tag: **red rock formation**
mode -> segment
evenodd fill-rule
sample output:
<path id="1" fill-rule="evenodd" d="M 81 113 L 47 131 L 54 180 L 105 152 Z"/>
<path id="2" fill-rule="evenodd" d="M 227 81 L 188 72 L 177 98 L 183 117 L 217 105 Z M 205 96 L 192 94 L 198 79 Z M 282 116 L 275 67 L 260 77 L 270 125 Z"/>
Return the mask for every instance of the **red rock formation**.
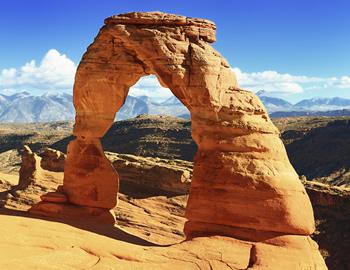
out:
<path id="1" fill-rule="evenodd" d="M 46 148 L 42 154 L 41 155 L 41 166 L 43 169 L 51 171 L 60 172 L 64 170 L 65 154 L 57 150 Z"/>
<path id="2" fill-rule="evenodd" d="M 21 160 L 22 162 L 21 167 L 19 171 L 19 179 L 18 186 L 14 188 L 17 189 L 23 189 L 34 182 L 38 177 L 40 173 L 41 169 L 40 164 L 41 158 L 34 153 L 32 151 L 27 145 L 24 145 L 22 150 L 21 148 Z"/>
<path id="3" fill-rule="evenodd" d="M 192 129 L 193 137 L 199 147 L 195 160 L 192 183 L 186 214 L 188 221 L 184 227 L 188 239 L 198 236 L 220 234 L 255 242 L 249 267 L 263 269 L 326 269 L 316 245 L 308 236 L 314 231 L 314 221 L 312 207 L 304 188 L 289 161 L 278 131 L 270 120 L 260 100 L 252 92 L 239 88 L 235 76 L 227 62 L 210 44 L 215 41 L 215 24 L 209 21 L 155 12 L 144 13 L 129 13 L 108 18 L 96 38 L 82 58 L 77 71 L 74 87 L 74 103 L 76 110 L 76 122 L 73 134 L 78 138 L 69 144 L 63 189 L 71 203 L 85 207 L 95 207 L 108 210 L 115 206 L 118 187 L 118 176 L 104 155 L 100 141 L 113 122 L 116 113 L 124 102 L 129 90 L 143 75 L 155 74 L 163 86 L 169 88 L 191 112 Z M 277 252 L 270 247 L 288 247 Z"/>

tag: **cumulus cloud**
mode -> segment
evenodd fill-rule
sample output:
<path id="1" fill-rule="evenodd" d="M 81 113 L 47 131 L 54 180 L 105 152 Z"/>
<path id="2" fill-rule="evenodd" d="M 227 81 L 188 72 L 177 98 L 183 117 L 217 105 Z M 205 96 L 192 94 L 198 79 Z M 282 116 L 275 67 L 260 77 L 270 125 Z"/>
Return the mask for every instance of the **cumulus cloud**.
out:
<path id="1" fill-rule="evenodd" d="M 171 91 L 167 88 L 162 87 L 159 82 L 156 76 L 152 75 L 148 76 L 147 76 L 140 78 L 140 79 L 134 86 L 130 88 L 129 94 L 133 96 L 147 96 L 156 101 L 162 101 L 172 96 L 173 95 Z"/>
<path id="2" fill-rule="evenodd" d="M 350 90 L 350 76 L 343 76 L 339 78 L 334 77 L 330 78 L 325 84 L 325 87 L 334 87 L 343 89 L 345 88 L 349 88 Z"/>
<path id="3" fill-rule="evenodd" d="M 55 91 L 59 92 L 64 91 L 68 92 L 72 91 L 72 87 L 76 70 L 76 64 L 65 55 L 52 48 L 45 55 L 38 65 L 34 59 L 17 69 L 14 68 L 4 69 L 0 72 L 0 91 L 7 93 L 25 91 L 29 91 L 35 93 L 39 93 L 51 91 Z"/>
<path id="4" fill-rule="evenodd" d="M 238 68 L 233 68 L 239 83 L 242 87 L 250 89 L 254 91 L 264 90 L 272 94 L 282 95 L 293 94 L 298 94 L 302 93 L 306 90 L 314 90 L 337 89 L 350 89 L 350 76 L 334 77 L 322 77 L 300 76 L 293 75 L 270 70 L 266 71 L 248 73 L 242 71 Z M 315 95 L 319 94 L 315 90 Z"/>
<path id="5" fill-rule="evenodd" d="M 42 60 L 38 63 L 33 59 L 19 68 L 8 68 L 0 71 L 0 93 L 10 94 L 15 92 L 28 91 L 34 94 L 41 94 L 45 92 L 72 92 L 73 83 L 77 65 L 65 55 L 52 48 L 45 55 Z M 232 69 L 235 73 L 238 79 L 240 86 L 254 91 L 264 90 L 274 95 L 295 95 L 302 96 L 307 90 L 312 96 L 316 96 L 323 90 L 329 94 L 336 94 L 340 93 L 339 91 L 350 90 L 350 76 L 334 77 L 323 77 L 301 76 L 294 75 L 271 70 L 256 72 L 245 72 L 237 67 Z M 157 101 L 165 100 L 173 95 L 170 90 L 162 87 L 155 76 L 144 76 L 130 90 L 130 95 L 137 96 L 147 95 Z"/>
<path id="6" fill-rule="evenodd" d="M 238 80 L 239 84 L 243 87 L 248 88 L 255 91 L 262 90 L 273 93 L 286 94 L 291 94 L 300 93 L 304 91 L 304 85 L 306 84 L 323 82 L 325 80 L 322 78 L 302 76 L 295 76 L 288 74 L 284 74 L 274 71 L 269 70 L 267 71 L 247 73 L 242 71 L 238 68 L 233 68 Z"/>
<path id="7" fill-rule="evenodd" d="M 17 69 L 13 68 L 4 69 L 0 71 L 0 93 L 7 94 L 12 94 L 18 92 L 27 91 L 33 94 L 42 94 L 46 92 L 67 92 L 72 93 L 74 78 L 77 66 L 74 62 L 65 55 L 60 53 L 55 49 L 50 49 L 45 55 L 38 65 L 34 59 Z M 145 95 L 157 100 L 164 100 L 172 96 L 172 94 L 170 90 L 161 86 L 157 78 L 151 75 L 151 76 L 142 77 L 130 90 L 130 94 L 134 96 L 141 96 Z"/>

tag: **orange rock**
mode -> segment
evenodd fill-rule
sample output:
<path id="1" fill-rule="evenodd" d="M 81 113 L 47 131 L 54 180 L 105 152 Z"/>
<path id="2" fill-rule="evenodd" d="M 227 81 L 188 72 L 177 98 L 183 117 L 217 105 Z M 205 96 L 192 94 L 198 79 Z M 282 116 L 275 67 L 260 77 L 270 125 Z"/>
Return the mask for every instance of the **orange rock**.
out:
<path id="1" fill-rule="evenodd" d="M 112 165 L 108 160 L 103 152 L 101 144 L 99 140 L 90 138 L 84 140 L 78 139 L 70 142 L 67 152 L 68 153 L 64 170 L 64 181 L 63 190 L 67 195 L 70 202 L 78 205 L 111 209 L 115 207 L 117 203 L 117 194 L 119 186 L 119 178 L 117 173 Z"/>
<path id="2" fill-rule="evenodd" d="M 40 164 L 41 158 L 34 153 L 32 151 L 27 145 L 24 145 L 22 150 L 21 148 L 21 157 L 22 161 L 21 166 L 19 172 L 19 182 L 17 188 L 20 189 L 26 188 L 27 186 L 31 184 L 37 179 L 39 174 L 40 174 L 41 169 Z"/>
<path id="3" fill-rule="evenodd" d="M 185 215 L 189 221 L 184 228 L 188 238 L 199 235 L 216 234 L 231 235 L 231 231 L 236 231 L 235 238 L 242 239 L 246 230 L 279 233 L 283 235 L 295 235 L 305 240 L 314 230 L 313 212 L 310 201 L 295 171 L 289 161 L 278 131 L 271 121 L 263 105 L 256 95 L 239 87 L 235 76 L 227 61 L 209 44 L 215 41 L 215 25 L 209 21 L 155 12 L 139 13 L 135 12 L 111 17 L 105 20 L 105 24 L 82 58 L 76 74 L 74 88 L 74 103 L 76 111 L 76 122 L 73 133 L 78 138 L 70 144 L 65 169 L 64 190 L 68 195 L 69 201 L 77 205 L 107 208 L 114 208 L 117 189 L 117 176 L 104 156 L 99 140 L 113 123 L 116 113 L 123 104 L 130 88 L 143 76 L 151 74 L 156 75 L 162 86 L 169 88 L 191 112 L 192 130 L 193 137 L 198 146 L 198 152 L 195 159 L 191 190 Z M 256 263 L 264 269 L 281 269 L 284 255 L 275 258 L 275 264 L 260 263 L 259 258 L 273 254 L 272 250 L 266 252 L 262 248 L 261 255 L 257 255 Z M 310 259 L 299 265 L 300 269 L 323 264 L 322 259 L 316 256 L 317 264 Z M 298 252 L 308 250 L 313 254 L 309 245 L 301 245 Z M 276 245 L 294 245 L 287 241 Z M 292 262 L 289 268 L 293 270 L 296 263 Z"/>
<path id="4" fill-rule="evenodd" d="M 220 236 L 201 237 L 175 244 L 162 246 L 157 246 L 116 227 L 99 228 L 91 225 L 90 231 L 82 228 L 86 228 L 83 220 L 74 226 L 52 221 L 4 215 L 0 215 L 0 233 L 2 237 L 0 243 L 0 269 L 113 269 L 172 270 L 177 269 L 192 270 L 228 270 L 233 269 L 296 270 L 309 269 L 318 270 L 327 268 L 319 257 L 316 245 L 305 236 L 289 236 L 270 239 L 257 243 L 239 240 L 232 238 Z"/>
<path id="5" fill-rule="evenodd" d="M 68 201 L 67 197 L 64 193 L 56 192 L 50 192 L 45 194 L 40 197 L 42 201 L 48 202 L 59 203 L 66 203 Z"/>
<path id="6" fill-rule="evenodd" d="M 115 215 L 113 211 L 101 208 L 89 207 L 83 207 L 70 204 L 65 204 L 52 202 L 42 201 L 30 208 L 29 211 L 30 214 L 35 215 L 56 218 L 67 222 L 74 221 L 82 221 L 85 223 L 100 223 L 110 225 L 115 225 Z"/>
<path id="7" fill-rule="evenodd" d="M 64 168 L 65 154 L 57 150 L 46 148 L 42 154 L 41 155 L 41 167 L 46 170 L 58 172 L 60 172 L 64 170 Z"/>

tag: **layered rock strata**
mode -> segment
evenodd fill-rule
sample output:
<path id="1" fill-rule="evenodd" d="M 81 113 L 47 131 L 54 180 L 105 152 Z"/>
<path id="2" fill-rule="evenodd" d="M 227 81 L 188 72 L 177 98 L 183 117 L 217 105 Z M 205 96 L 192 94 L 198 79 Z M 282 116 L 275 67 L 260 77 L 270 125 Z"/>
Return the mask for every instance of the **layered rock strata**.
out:
<path id="1" fill-rule="evenodd" d="M 136 156 L 129 154 L 124 154 L 105 152 L 107 159 L 111 162 L 113 167 L 117 170 L 120 178 L 120 184 L 126 186 L 132 185 L 139 189 L 147 189 L 154 192 L 159 193 L 178 195 L 188 194 L 190 186 L 193 166 L 192 162 L 175 159 L 170 160 L 161 158 Z M 41 165 L 42 169 L 55 172 L 63 172 L 66 155 L 60 151 L 48 148 L 41 154 Z"/>
<path id="2" fill-rule="evenodd" d="M 136 187 L 140 189 L 150 189 L 157 193 L 166 193 L 176 195 L 181 195 L 188 194 L 191 182 L 192 172 L 192 163 L 187 161 L 177 160 L 170 160 L 157 158 L 143 157 L 125 154 L 107 153 L 107 157 L 112 163 L 114 167 L 118 172 L 120 176 L 121 186 L 133 184 Z"/>
<path id="3" fill-rule="evenodd" d="M 136 13 L 108 17 L 99 33 L 82 58 L 76 74 L 74 88 L 74 104 L 76 111 L 76 123 L 74 129 L 75 140 L 69 144 L 66 163 L 63 190 L 71 203 L 84 207 L 94 207 L 109 210 L 117 204 L 118 175 L 103 153 L 100 140 L 112 124 L 116 113 L 124 103 L 130 87 L 143 76 L 151 74 L 156 75 L 162 86 L 169 88 L 191 112 L 192 135 L 199 148 L 195 158 L 192 184 L 186 211 L 187 222 L 185 226 L 185 233 L 188 239 L 199 236 L 219 234 L 254 242 L 267 241 L 274 246 L 295 248 L 298 255 L 290 264 L 290 253 L 275 253 L 269 264 L 258 259 L 264 257 L 266 250 L 254 249 L 254 260 L 248 264 L 251 268 L 268 269 L 279 269 L 283 266 L 290 265 L 289 269 L 326 269 L 325 265 L 309 235 L 315 230 L 312 206 L 304 188 L 289 161 L 278 131 L 269 118 L 264 107 L 256 95 L 239 87 L 235 76 L 228 63 L 210 44 L 215 41 L 215 24 L 206 20 L 190 18 L 157 12 Z"/>

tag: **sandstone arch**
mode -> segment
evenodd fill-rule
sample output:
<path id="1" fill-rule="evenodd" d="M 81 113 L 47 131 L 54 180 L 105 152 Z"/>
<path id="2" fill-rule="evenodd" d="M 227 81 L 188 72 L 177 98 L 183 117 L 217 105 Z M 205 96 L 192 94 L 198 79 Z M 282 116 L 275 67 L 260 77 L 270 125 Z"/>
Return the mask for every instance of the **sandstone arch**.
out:
<path id="1" fill-rule="evenodd" d="M 312 209 L 308 198 L 297 176 L 289 162 L 284 148 L 278 136 L 278 131 L 271 122 L 258 98 L 252 93 L 239 88 L 234 75 L 225 59 L 209 45 L 215 40 L 215 25 L 209 21 L 157 13 L 132 13 L 108 18 L 95 40 L 90 46 L 82 59 L 77 72 L 74 88 L 74 103 L 76 110 L 76 123 L 73 134 L 78 137 L 69 147 L 64 186 L 71 202 L 81 205 L 113 209 L 117 190 L 116 175 L 105 159 L 99 141 L 114 121 L 115 114 L 122 105 L 128 93 L 129 88 L 137 82 L 141 76 L 152 74 L 156 75 L 162 85 L 170 89 L 184 104 L 190 110 L 193 129 L 193 136 L 199 148 L 195 161 L 194 178 L 187 213 L 190 223 L 206 223 L 211 224 L 213 220 L 223 225 L 234 226 L 263 230 L 309 235 L 314 229 Z M 191 229 L 188 224 L 186 231 L 190 234 Z M 272 220 L 279 221 L 272 225 Z M 105 167 L 96 169 L 97 165 Z M 227 203 L 231 204 L 229 209 Z"/>
<path id="2" fill-rule="evenodd" d="M 278 131 L 270 120 L 260 100 L 252 92 L 239 88 L 234 74 L 227 62 L 210 44 L 215 41 L 215 24 L 206 20 L 189 18 L 157 12 L 148 13 L 129 13 L 107 18 L 99 33 L 82 58 L 77 71 L 74 88 L 74 105 L 76 109 L 76 122 L 73 134 L 78 138 L 69 144 L 63 190 L 67 194 L 70 202 L 76 205 L 109 210 L 116 206 L 116 196 L 118 189 L 118 176 L 105 157 L 99 140 L 112 124 L 115 115 L 124 102 L 130 87 L 136 83 L 141 76 L 152 74 L 156 75 L 162 85 L 170 89 L 190 111 L 191 115 L 193 137 L 198 145 L 190 194 L 186 211 L 187 222 L 185 226 L 185 233 L 188 239 L 200 235 L 222 234 L 245 240 L 255 241 L 293 234 L 292 238 L 276 240 L 285 245 L 304 246 L 313 251 L 315 247 L 309 247 L 308 237 L 314 230 L 314 221 L 312 208 L 303 186 L 289 161 Z M 311 251 L 308 260 L 322 262 L 317 252 Z"/>

